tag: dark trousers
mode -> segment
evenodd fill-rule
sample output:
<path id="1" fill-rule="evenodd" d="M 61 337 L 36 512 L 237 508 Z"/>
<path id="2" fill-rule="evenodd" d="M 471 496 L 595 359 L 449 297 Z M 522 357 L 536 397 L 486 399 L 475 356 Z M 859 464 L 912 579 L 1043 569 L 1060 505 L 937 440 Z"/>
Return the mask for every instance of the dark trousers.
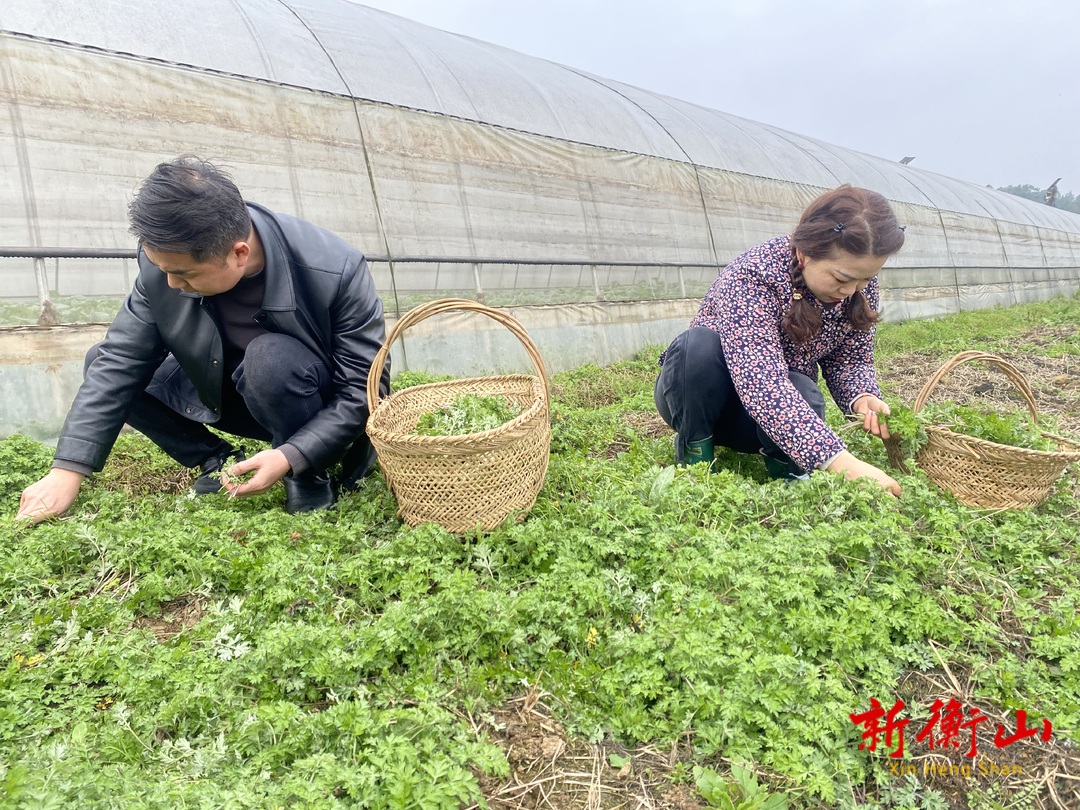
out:
<path id="1" fill-rule="evenodd" d="M 213 423 L 214 428 L 228 434 L 270 442 L 272 447 L 279 447 L 323 408 L 332 395 L 332 374 L 322 360 L 293 337 L 269 332 L 252 340 L 239 367 L 223 384 L 223 394 L 219 420 Z M 231 445 L 207 429 L 206 425 L 175 410 L 160 399 L 144 391 L 135 404 L 127 420 L 128 424 L 148 437 L 168 455 L 185 467 L 198 467 L 210 458 L 231 452 Z M 342 463 L 345 485 L 352 484 L 369 471 L 375 460 L 374 451 L 365 432 L 346 453 Z M 179 382 L 193 388 L 177 367 L 163 367 L 154 378 L 159 390 L 163 382 L 156 377 L 168 377 L 164 384 L 175 388 Z M 96 345 L 87 353 L 87 368 L 99 352 Z"/>
<path id="2" fill-rule="evenodd" d="M 719 334 L 709 328 L 695 327 L 679 335 L 668 348 L 655 386 L 654 397 L 658 411 L 667 424 L 676 431 L 676 458 L 682 461 L 688 443 L 711 438 L 714 443 L 740 452 L 755 453 L 761 451 L 774 458 L 791 463 L 789 459 L 748 414 L 735 390 L 722 349 Z M 805 374 L 789 369 L 789 378 L 801 395 L 823 419 L 825 411 L 825 401 L 817 382 Z"/>

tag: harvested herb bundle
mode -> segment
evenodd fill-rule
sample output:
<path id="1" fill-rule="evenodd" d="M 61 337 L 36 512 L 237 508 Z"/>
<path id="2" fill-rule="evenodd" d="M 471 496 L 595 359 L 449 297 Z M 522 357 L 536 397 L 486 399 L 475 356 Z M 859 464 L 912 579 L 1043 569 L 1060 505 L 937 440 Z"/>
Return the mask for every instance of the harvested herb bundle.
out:
<path id="1" fill-rule="evenodd" d="M 481 432 L 493 429 L 515 418 L 521 411 L 520 406 L 510 403 L 504 395 L 484 396 L 473 394 L 466 394 L 460 396 L 451 403 L 435 411 L 421 416 L 413 433 L 424 436 L 455 436 Z"/>
<path id="2" fill-rule="evenodd" d="M 905 457 L 912 457 L 924 447 L 927 441 L 926 427 L 931 425 L 947 428 L 955 433 L 1004 445 L 1034 450 L 1051 451 L 1056 450 L 1056 443 L 1042 434 L 1040 425 L 1033 424 L 1027 411 L 1015 411 L 1003 413 L 989 412 L 983 409 L 948 402 L 940 404 L 930 403 L 916 414 L 908 406 L 895 405 L 887 421 L 889 431 L 901 437 L 901 444 Z"/>

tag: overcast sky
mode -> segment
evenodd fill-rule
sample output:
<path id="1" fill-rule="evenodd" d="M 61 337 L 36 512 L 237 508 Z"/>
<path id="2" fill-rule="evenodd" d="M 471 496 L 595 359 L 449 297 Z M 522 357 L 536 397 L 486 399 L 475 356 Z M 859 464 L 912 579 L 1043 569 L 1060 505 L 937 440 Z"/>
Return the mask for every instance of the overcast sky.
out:
<path id="1" fill-rule="evenodd" d="M 776 126 L 851 149 L 891 159 L 915 156 L 911 165 L 991 187 L 1026 184 L 1044 188 L 1060 176 L 1059 191 L 1080 192 L 1080 0 L 651 0 L 368 0 L 362 3 L 441 29 L 465 35 L 718 110 Z"/>

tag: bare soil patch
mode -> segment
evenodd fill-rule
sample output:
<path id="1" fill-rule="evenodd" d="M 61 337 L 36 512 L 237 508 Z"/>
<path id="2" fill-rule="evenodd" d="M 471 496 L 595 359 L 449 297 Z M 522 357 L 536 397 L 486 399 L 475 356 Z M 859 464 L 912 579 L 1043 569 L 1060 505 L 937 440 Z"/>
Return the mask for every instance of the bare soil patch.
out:
<path id="1" fill-rule="evenodd" d="M 195 594 L 187 594 L 169 602 L 163 603 L 161 615 L 157 617 L 139 617 L 133 624 L 134 628 L 151 630 L 158 642 L 165 642 L 192 627 L 205 615 L 205 606 L 201 598 Z"/>
<path id="2" fill-rule="evenodd" d="M 639 436 L 654 439 L 674 435 L 674 431 L 667 425 L 656 411 L 632 411 L 625 414 L 623 418 L 627 425 Z"/>
<path id="3" fill-rule="evenodd" d="M 636 435 L 643 438 L 661 438 L 674 435 L 674 431 L 667 425 L 656 411 L 631 411 L 622 416 L 623 423 Z M 617 439 L 601 450 L 589 454 L 596 457 L 611 459 L 630 448 L 630 442 L 625 439 Z"/>
<path id="4" fill-rule="evenodd" d="M 613 743 L 592 744 L 569 737 L 544 701 L 545 696 L 534 689 L 495 710 L 477 729 L 503 748 L 511 769 L 509 779 L 501 780 L 478 774 L 483 794 L 492 810 L 613 810 L 625 808 L 636 810 L 705 810 L 708 806 L 693 787 L 672 777 L 678 763 L 688 773 L 689 746 L 676 745 L 667 750 L 644 746 L 631 750 Z M 476 810 L 476 804 L 466 810 Z"/>

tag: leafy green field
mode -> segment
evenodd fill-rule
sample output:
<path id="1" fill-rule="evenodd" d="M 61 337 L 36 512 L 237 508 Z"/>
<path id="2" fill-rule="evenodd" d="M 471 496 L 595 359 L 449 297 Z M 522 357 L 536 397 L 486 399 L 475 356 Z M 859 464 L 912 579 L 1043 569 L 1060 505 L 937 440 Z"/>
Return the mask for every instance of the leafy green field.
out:
<path id="1" fill-rule="evenodd" d="M 136 434 L 123 436 L 108 466 L 83 493 L 70 518 L 31 529 L 14 528 L 0 564 L 0 808 L 186 808 L 731 807 L 1020 808 L 1080 806 L 1080 517 L 1073 469 L 1039 508 L 995 513 L 963 506 L 918 474 L 900 476 L 902 499 L 822 473 L 796 485 L 767 481 L 760 458 L 723 454 L 719 472 L 674 468 L 671 439 L 651 404 L 657 346 L 630 362 L 555 375 L 552 455 L 546 483 L 528 519 L 482 536 L 455 537 L 434 526 L 404 529 L 380 474 L 328 513 L 288 516 L 281 489 L 246 501 L 185 495 L 191 478 Z M 886 388 L 919 357 L 933 366 L 961 349 L 979 347 L 1015 356 L 1075 359 L 1080 297 L 880 330 Z M 0 443 L 0 519 L 11 525 L 20 490 L 46 470 L 52 454 L 43 445 L 14 436 Z M 907 719 L 904 758 L 881 736 L 873 753 L 860 747 L 864 728 L 849 717 L 870 710 L 872 697 L 888 711 L 901 699 Z M 965 709 L 958 736 L 930 751 L 924 734 L 935 700 L 952 697 Z M 885 466 L 882 444 L 845 428 L 854 452 Z M 995 747 L 995 729 L 1015 733 L 1020 709 L 1030 729 L 1053 731 Z M 976 713 L 978 757 L 965 758 Z M 916 393 L 897 383 L 891 393 L 909 399 Z"/>

